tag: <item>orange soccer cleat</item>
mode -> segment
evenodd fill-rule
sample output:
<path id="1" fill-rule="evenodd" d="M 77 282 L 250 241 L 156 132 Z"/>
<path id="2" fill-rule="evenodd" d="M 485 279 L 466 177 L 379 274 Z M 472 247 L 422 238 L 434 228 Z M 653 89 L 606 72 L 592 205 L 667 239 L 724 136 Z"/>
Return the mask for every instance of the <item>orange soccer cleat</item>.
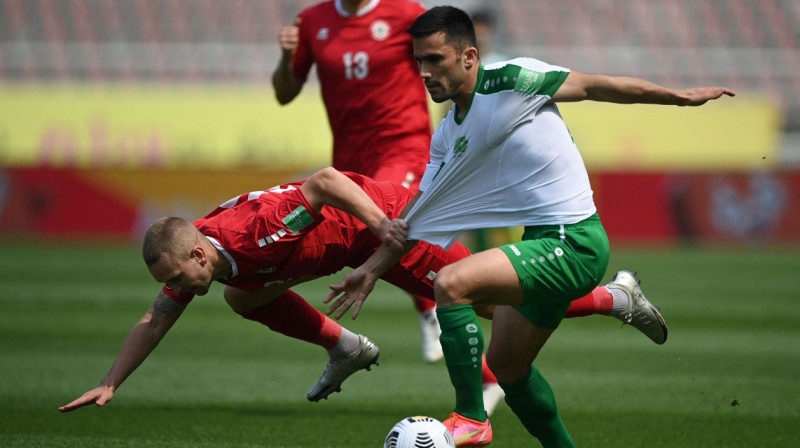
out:
<path id="1" fill-rule="evenodd" d="M 480 422 L 465 417 L 453 411 L 443 423 L 447 429 L 451 432 L 456 443 L 456 447 L 484 447 L 489 445 L 492 440 L 492 429 L 491 424 L 488 418 L 485 422 Z"/>

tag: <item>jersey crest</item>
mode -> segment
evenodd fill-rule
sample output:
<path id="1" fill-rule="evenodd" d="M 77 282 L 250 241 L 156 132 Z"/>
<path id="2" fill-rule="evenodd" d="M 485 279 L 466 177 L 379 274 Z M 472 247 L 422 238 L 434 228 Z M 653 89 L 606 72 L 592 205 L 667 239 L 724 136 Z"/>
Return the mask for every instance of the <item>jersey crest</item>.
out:
<path id="1" fill-rule="evenodd" d="M 466 137 L 462 136 L 455 141 L 454 146 L 454 153 L 456 157 L 461 157 L 466 151 L 468 145 L 468 141 Z"/>
<path id="2" fill-rule="evenodd" d="M 391 30 L 389 25 L 386 21 L 378 20 L 371 24 L 370 29 L 373 40 L 374 39 L 377 41 L 381 41 L 386 39 L 389 35 Z"/>

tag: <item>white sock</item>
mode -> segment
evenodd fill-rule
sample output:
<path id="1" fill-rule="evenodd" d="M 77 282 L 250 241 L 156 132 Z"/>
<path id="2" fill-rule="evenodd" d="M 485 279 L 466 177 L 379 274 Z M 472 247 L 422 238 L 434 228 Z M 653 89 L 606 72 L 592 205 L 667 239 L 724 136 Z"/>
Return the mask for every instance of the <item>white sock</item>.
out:
<path id="1" fill-rule="evenodd" d="M 629 306 L 629 300 L 628 296 L 626 292 L 620 289 L 616 288 L 609 288 L 605 287 L 611 294 L 613 298 L 613 302 L 612 309 L 610 315 L 619 319 L 621 319 L 627 314 Z"/>
<path id="2" fill-rule="evenodd" d="M 431 321 L 432 320 L 438 322 L 438 318 L 436 314 L 436 308 L 434 307 L 429 310 L 419 313 L 419 315 L 427 321 Z"/>
<path id="3" fill-rule="evenodd" d="M 339 339 L 336 345 L 328 351 L 329 356 L 333 358 L 338 358 L 350 356 L 360 348 L 360 336 L 343 327 L 342 326 L 342 331 Z"/>

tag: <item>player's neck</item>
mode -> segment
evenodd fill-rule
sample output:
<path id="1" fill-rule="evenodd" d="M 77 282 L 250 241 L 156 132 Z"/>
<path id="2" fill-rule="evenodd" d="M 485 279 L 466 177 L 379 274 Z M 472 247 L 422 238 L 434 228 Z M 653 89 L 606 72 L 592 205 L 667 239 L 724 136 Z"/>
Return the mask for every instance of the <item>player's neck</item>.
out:
<path id="1" fill-rule="evenodd" d="M 469 71 L 466 78 L 460 87 L 457 94 L 450 99 L 457 105 L 457 118 L 462 120 L 468 111 L 477 84 L 479 72 L 479 68 L 474 68 Z"/>
<path id="2" fill-rule="evenodd" d="M 341 2 L 342 9 L 351 15 L 357 15 L 358 11 L 368 5 L 372 0 L 340 0 Z"/>
<path id="3" fill-rule="evenodd" d="M 209 255 L 209 260 L 212 266 L 212 279 L 217 280 L 221 278 L 225 278 L 230 276 L 232 272 L 230 263 L 226 257 L 218 251 L 219 250 L 212 246 L 213 249 Z"/>

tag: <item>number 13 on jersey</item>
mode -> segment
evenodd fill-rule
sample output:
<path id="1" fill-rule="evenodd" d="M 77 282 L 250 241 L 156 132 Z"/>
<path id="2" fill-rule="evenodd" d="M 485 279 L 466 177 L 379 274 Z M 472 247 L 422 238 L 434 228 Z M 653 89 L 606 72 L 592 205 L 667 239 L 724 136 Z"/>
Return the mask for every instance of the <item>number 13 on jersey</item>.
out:
<path id="1" fill-rule="evenodd" d="M 346 79 L 363 79 L 367 77 L 369 73 L 369 69 L 368 64 L 369 60 L 369 56 L 366 52 L 360 51 L 355 53 L 349 52 L 343 54 L 343 61 Z"/>

